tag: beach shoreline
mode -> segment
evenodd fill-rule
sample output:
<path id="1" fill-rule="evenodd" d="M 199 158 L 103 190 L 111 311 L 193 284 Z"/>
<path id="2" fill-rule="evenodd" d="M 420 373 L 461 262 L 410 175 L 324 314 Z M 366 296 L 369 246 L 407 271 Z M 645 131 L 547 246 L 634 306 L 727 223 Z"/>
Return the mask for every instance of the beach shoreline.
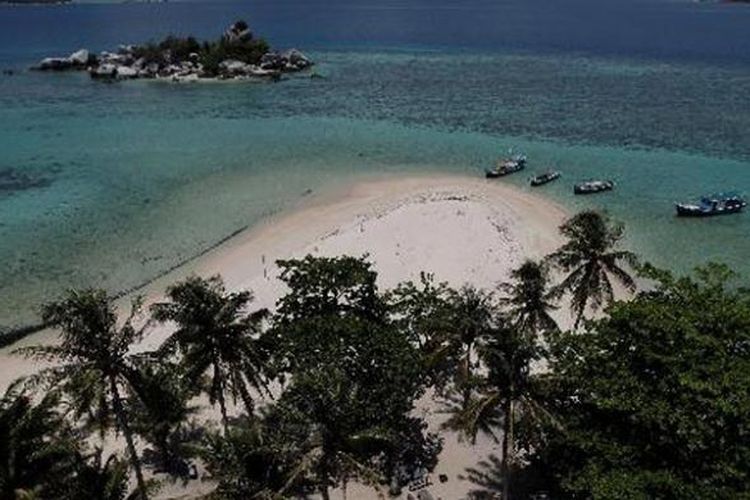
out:
<path id="1" fill-rule="evenodd" d="M 508 216 L 500 223 L 516 226 L 504 244 L 512 245 L 515 261 L 524 256 L 539 258 L 555 249 L 561 240 L 556 229 L 568 214 L 567 210 L 552 200 L 497 180 L 492 181 L 465 175 L 440 174 L 381 174 L 362 177 L 308 194 L 289 207 L 223 239 L 204 252 L 124 294 L 116 300 L 120 311 L 127 312 L 132 298 L 142 296 L 147 305 L 159 299 L 169 285 L 193 274 L 204 276 L 221 275 L 229 290 L 250 289 L 255 293 L 255 306 L 272 308 L 281 291 L 276 275 L 275 260 L 316 255 L 368 254 L 381 275 L 381 287 L 388 288 L 407 279 L 418 279 L 420 272 L 437 273 L 436 279 L 458 286 L 469 283 L 476 286 L 492 288 L 504 278 L 510 266 L 500 266 L 496 272 L 484 277 L 477 271 L 466 273 L 456 261 L 442 262 L 447 258 L 458 259 L 457 255 L 434 258 L 432 263 L 414 254 L 412 259 L 423 260 L 423 266 L 403 275 L 403 269 L 413 262 L 402 259 L 402 266 L 380 265 L 378 260 L 393 252 L 394 248 L 378 248 L 378 241 L 363 239 L 356 243 L 337 243 L 336 236 L 345 235 L 391 215 L 389 225 L 380 229 L 386 233 L 400 225 L 399 218 L 405 225 L 426 224 L 434 217 L 446 217 L 446 213 L 465 204 Z M 49 330 L 40 330 L 0 349 L 3 367 L 0 371 L 0 388 L 6 388 L 18 363 L 6 359 L 12 350 L 22 346 L 51 342 L 54 336 Z M 417 216 L 397 212 L 409 207 L 439 207 L 451 202 L 457 206 L 436 211 L 429 211 Z M 144 342 L 149 345 L 161 335 L 150 335 Z M 417 236 L 424 228 L 412 227 L 413 236 Z M 473 252 L 464 247 L 465 258 L 470 259 Z M 448 224 L 441 230 L 449 233 L 454 227 Z M 486 250 L 493 251 L 488 242 L 482 242 Z M 435 231 L 438 240 L 429 243 L 439 243 L 441 231 Z M 493 227 L 491 221 L 484 230 L 489 231 Z M 453 269 L 442 276 L 440 270 Z"/>
<path id="2" fill-rule="evenodd" d="M 341 255 L 366 256 L 379 274 L 378 285 L 384 291 L 404 281 L 420 279 L 421 272 L 433 274 L 436 281 L 444 281 L 455 287 L 467 285 L 493 290 L 526 258 L 540 258 L 557 248 L 561 241 L 557 229 L 568 213 L 552 201 L 501 182 L 465 176 L 441 175 L 393 175 L 370 177 L 310 194 L 291 207 L 238 234 L 199 257 L 151 282 L 136 292 L 117 301 L 120 314 L 128 314 L 128 302 L 136 295 L 144 296 L 146 306 L 161 299 L 167 286 L 189 275 L 210 276 L 220 274 L 229 290 L 250 289 L 255 296 L 251 308 L 272 308 L 285 291 L 275 261 L 311 255 L 332 257 Z M 472 444 L 461 442 L 455 433 L 443 431 L 441 426 L 445 418 L 438 400 L 425 396 L 414 410 L 423 416 L 433 432 L 439 432 L 446 442 L 434 475 L 451 478 L 431 487 L 432 493 L 442 498 L 463 498 L 473 486 L 463 475 L 481 459 L 498 453 L 498 444 L 486 436 Z M 32 374 L 46 365 L 11 355 L 12 350 L 23 346 L 55 343 L 55 332 L 44 330 L 0 350 L 0 389 L 4 391 L 17 377 Z M 165 488 L 159 498 L 190 498 L 206 491 L 207 485 L 198 480 L 185 485 L 177 484 Z M 155 350 L 171 334 L 169 327 L 153 325 L 135 349 L 139 351 Z M 351 491 L 355 498 L 376 498 L 374 491 L 360 485 L 351 485 Z M 201 412 L 208 419 L 215 419 L 214 410 L 206 405 Z M 567 314 L 561 314 L 559 320 L 563 324 L 570 321 Z"/>

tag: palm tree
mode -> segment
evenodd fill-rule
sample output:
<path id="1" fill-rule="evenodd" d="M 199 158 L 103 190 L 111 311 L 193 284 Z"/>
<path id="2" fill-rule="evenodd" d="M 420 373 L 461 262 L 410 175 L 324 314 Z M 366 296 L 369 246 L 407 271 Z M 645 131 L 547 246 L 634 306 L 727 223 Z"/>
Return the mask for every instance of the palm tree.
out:
<path id="1" fill-rule="evenodd" d="M 443 322 L 443 328 L 439 331 L 435 332 L 431 342 L 428 364 L 432 365 L 445 364 L 453 373 L 452 377 L 461 396 L 464 409 L 470 400 L 475 380 L 474 372 L 478 361 L 475 357 L 476 349 L 494 330 L 496 307 L 494 296 L 490 293 L 467 286 L 459 290 L 449 290 L 445 311 L 439 314 L 447 314 L 448 320 Z"/>
<path id="2" fill-rule="evenodd" d="M 63 416 L 57 410 L 59 400 L 55 393 L 45 396 L 36 406 L 29 395 L 18 393 L 13 386 L 0 401 L 0 500 L 15 500 L 19 498 L 55 497 L 71 476 L 73 461 L 77 447 L 77 442 Z"/>
<path id="3" fill-rule="evenodd" d="M 515 424 L 522 415 L 536 421 L 549 417 L 536 397 L 535 378 L 531 373 L 531 364 L 541 358 L 541 349 L 533 338 L 522 331 L 515 329 L 501 329 L 479 352 L 487 368 L 487 373 L 478 389 L 478 393 L 463 410 L 458 411 L 446 422 L 445 427 L 457 430 L 474 441 L 479 432 L 485 433 L 497 440 L 495 428 L 502 428 L 502 453 L 501 468 L 503 499 L 511 499 L 511 467 L 515 454 Z"/>
<path id="4" fill-rule="evenodd" d="M 138 491 L 128 494 L 128 465 L 115 455 L 111 455 L 104 461 L 102 449 L 97 449 L 88 457 L 82 455 L 78 457 L 75 478 L 67 485 L 65 498 L 71 500 L 85 498 L 101 500 L 136 500 L 140 497 Z"/>
<path id="5" fill-rule="evenodd" d="M 56 366 L 43 370 L 28 380 L 32 385 L 47 384 L 60 387 L 69 397 L 78 417 L 87 417 L 88 421 L 98 426 L 102 434 L 111 426 L 113 414 L 115 429 L 122 432 L 125 438 L 131 465 L 135 472 L 139 496 L 145 500 L 147 493 L 140 460 L 134 442 L 125 395 L 129 388 L 138 384 L 138 371 L 134 366 L 134 357 L 128 353 L 134 343 L 142 338 L 145 326 L 137 330 L 133 323 L 142 306 L 139 298 L 133 301 L 131 312 L 122 325 L 118 328 L 118 318 L 112 299 L 102 290 L 89 289 L 82 291 L 71 291 L 63 299 L 43 306 L 44 323 L 60 329 L 61 344 L 53 346 L 34 346 L 15 351 L 28 357 L 57 362 Z"/>
<path id="6" fill-rule="evenodd" d="M 543 263 L 527 259 L 521 266 L 511 272 L 512 282 L 500 285 L 500 290 L 506 294 L 500 300 L 500 304 L 507 308 L 508 319 L 516 329 L 534 336 L 538 334 L 557 330 L 557 324 L 549 313 L 558 307 L 552 303 L 552 294 L 548 289 L 549 282 L 547 266 Z"/>
<path id="7" fill-rule="evenodd" d="M 208 279 L 193 276 L 167 289 L 168 302 L 152 305 L 153 318 L 161 322 L 171 321 L 177 324 L 177 329 L 165 342 L 160 349 L 161 354 L 168 355 L 178 351 L 182 356 L 181 363 L 184 368 L 188 381 L 197 385 L 206 374 L 210 372 L 210 382 L 207 390 L 211 404 L 219 403 L 224 431 L 228 426 L 226 399 L 228 393 L 236 400 L 241 399 L 248 414 L 253 415 L 254 407 L 249 388 L 268 392 L 263 375 L 267 357 L 255 337 L 260 331 L 262 320 L 267 314 L 266 309 L 250 314 L 245 310 L 253 298 L 250 292 L 227 293 L 220 278 L 216 276 Z"/>
<path id="8" fill-rule="evenodd" d="M 233 426 L 225 433 L 209 433 L 205 438 L 199 452 L 210 478 L 218 485 L 214 494 L 218 498 L 243 498 L 263 500 L 277 500 L 290 497 L 290 492 L 303 493 L 304 489 L 288 476 L 293 465 L 284 447 L 276 445 L 268 436 L 262 420 L 254 416 L 246 419 L 242 424 Z"/>
<path id="9" fill-rule="evenodd" d="M 346 499 L 347 483 L 352 480 L 357 480 L 381 492 L 384 476 L 377 466 L 397 444 L 393 441 L 398 439 L 387 425 L 374 423 L 377 419 L 365 414 L 358 414 L 357 391 L 349 378 L 334 367 L 312 373 L 298 374 L 292 384 L 266 418 L 266 425 L 273 430 L 278 441 L 290 443 L 281 448 L 294 449 L 296 457 L 291 460 L 295 465 L 288 474 L 287 481 L 288 485 L 303 484 L 314 484 L 323 499 L 328 500 L 330 496 L 329 488 L 339 484 Z"/>
<path id="10" fill-rule="evenodd" d="M 629 291 L 634 291 L 636 287 L 634 280 L 626 270 L 621 267 L 621 261 L 635 267 L 637 259 L 633 253 L 615 249 L 623 237 L 623 226 L 613 225 L 607 217 L 595 211 L 584 211 L 565 221 L 559 230 L 568 240 L 562 247 L 548 257 L 549 261 L 568 275 L 556 288 L 558 295 L 568 292 L 572 295 L 571 308 L 576 318 L 574 328 L 577 329 L 588 305 L 595 310 L 605 303 L 612 303 L 614 296 L 611 275 Z"/>
<path id="11" fill-rule="evenodd" d="M 143 382 L 137 389 L 139 397 L 133 399 L 133 429 L 154 448 L 144 451 L 144 460 L 151 463 L 157 470 L 185 479 L 190 476 L 190 464 L 188 460 L 194 453 L 194 446 L 201 438 L 204 433 L 190 419 L 198 408 L 188 403 L 199 392 L 182 377 L 177 366 L 170 363 L 150 363 L 140 368 Z"/>

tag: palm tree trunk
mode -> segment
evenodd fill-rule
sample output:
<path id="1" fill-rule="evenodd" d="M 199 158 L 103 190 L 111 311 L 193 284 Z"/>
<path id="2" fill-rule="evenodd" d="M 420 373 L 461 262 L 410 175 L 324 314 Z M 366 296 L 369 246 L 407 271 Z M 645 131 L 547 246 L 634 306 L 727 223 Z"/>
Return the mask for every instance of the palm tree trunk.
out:
<path id="1" fill-rule="evenodd" d="M 341 480 L 342 500 L 347 500 L 347 487 L 348 483 L 346 479 L 345 478 Z"/>
<path id="2" fill-rule="evenodd" d="M 246 411 L 248 417 L 252 417 L 254 413 L 254 403 L 244 382 L 241 378 L 238 382 L 238 389 Z"/>
<path id="3" fill-rule="evenodd" d="M 219 403 L 224 433 L 226 436 L 228 428 L 228 420 L 224 390 L 225 387 L 224 378 L 217 362 L 213 362 L 214 374 L 214 378 L 213 385 L 216 386 L 217 384 L 219 389 L 216 397 Z"/>
<path id="4" fill-rule="evenodd" d="M 220 392 L 218 396 L 218 400 L 220 408 L 221 415 L 223 428 L 224 432 L 224 435 L 226 435 L 228 430 L 228 417 L 227 413 L 226 404 L 223 392 Z"/>
<path id="5" fill-rule="evenodd" d="M 329 492 L 328 487 L 327 485 L 321 485 L 320 488 L 320 492 L 322 500 L 330 500 L 330 496 Z"/>
<path id="6" fill-rule="evenodd" d="M 464 368 L 463 366 L 465 381 L 464 379 L 463 398 L 463 409 L 466 409 L 468 407 L 471 397 L 471 384 L 470 382 L 472 377 L 471 368 L 471 358 L 472 344 L 468 343 L 466 349 L 466 354 L 464 360 Z"/>
<path id="7" fill-rule="evenodd" d="M 513 443 L 513 404 L 512 397 L 509 397 L 505 405 L 504 426 L 502 448 L 502 461 L 501 466 L 503 482 L 502 491 L 502 496 L 503 500 L 510 500 L 511 466 L 511 458 Z"/>
<path id="8" fill-rule="evenodd" d="M 135 472 L 138 490 L 141 500 L 148 500 L 146 488 L 140 461 L 134 444 L 132 432 L 127 421 L 118 387 L 114 377 L 110 377 L 110 389 L 113 400 L 113 407 L 118 424 L 124 435 L 126 442 L 131 464 Z"/>

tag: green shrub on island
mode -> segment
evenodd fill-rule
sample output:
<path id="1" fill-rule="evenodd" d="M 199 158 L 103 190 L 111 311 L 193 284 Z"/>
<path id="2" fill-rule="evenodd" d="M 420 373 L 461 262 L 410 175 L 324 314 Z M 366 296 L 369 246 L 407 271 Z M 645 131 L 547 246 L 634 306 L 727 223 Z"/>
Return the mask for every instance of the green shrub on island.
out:
<path id="1" fill-rule="evenodd" d="M 230 26 L 218 40 L 201 42 L 192 36 L 180 37 L 171 35 L 158 42 L 151 42 L 134 46 L 121 46 L 116 53 L 104 52 L 95 56 L 83 48 L 67 57 L 49 57 L 42 60 L 34 69 L 45 71 L 87 70 L 94 79 L 168 78 L 177 81 L 193 81 L 199 78 L 233 78 L 237 79 L 262 78 L 279 79 L 282 73 L 298 72 L 309 68 L 314 63 L 296 49 L 275 53 L 263 38 L 255 37 L 245 21 L 238 21 Z"/>
<path id="2" fill-rule="evenodd" d="M 225 35 L 216 41 L 200 43 L 197 39 L 191 36 L 182 38 L 170 35 L 158 43 L 149 43 L 133 47 L 132 52 L 134 58 L 144 60 L 145 64 L 156 64 L 163 66 L 170 64 L 180 64 L 184 62 L 200 63 L 207 74 L 214 76 L 218 74 L 221 62 L 230 60 L 239 61 L 247 64 L 258 65 L 264 55 L 268 53 L 270 49 L 269 45 L 263 38 L 255 38 L 245 27 L 243 35 L 231 37 Z M 232 26 L 248 26 L 242 20 Z"/>

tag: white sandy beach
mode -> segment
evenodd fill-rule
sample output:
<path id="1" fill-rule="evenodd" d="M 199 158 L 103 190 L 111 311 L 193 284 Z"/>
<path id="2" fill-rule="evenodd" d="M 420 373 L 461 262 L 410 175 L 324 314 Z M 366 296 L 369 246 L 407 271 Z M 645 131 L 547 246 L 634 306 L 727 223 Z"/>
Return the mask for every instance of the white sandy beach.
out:
<path id="1" fill-rule="evenodd" d="M 379 274 L 379 285 L 385 289 L 405 280 L 417 280 L 421 271 L 434 273 L 436 279 L 457 286 L 467 283 L 493 289 L 526 257 L 538 258 L 557 248 L 561 242 L 557 229 L 567 213 L 560 207 L 545 199 L 495 181 L 442 175 L 438 177 L 391 177 L 361 182 L 330 193 L 311 195 L 298 207 L 238 236 L 192 263 L 152 283 L 145 292 L 148 302 L 157 299 L 165 286 L 190 273 L 205 275 L 221 274 L 230 289 L 250 289 L 255 293 L 255 306 L 272 308 L 284 291 L 276 276 L 275 260 L 313 255 L 326 256 L 368 254 Z M 463 498 L 472 487 L 470 482 L 459 479 L 464 471 L 497 450 L 497 445 L 483 438 L 473 447 L 458 442 L 453 435 L 445 434 L 445 446 L 438 465 L 432 476 L 434 484 L 430 491 L 434 497 L 449 500 Z M 0 350 L 0 391 L 16 377 L 33 372 L 38 367 L 26 360 L 11 356 L 8 348 Z M 142 349 L 152 349 L 159 345 L 170 332 L 154 328 L 143 341 Z M 433 402 L 427 402 L 419 407 L 436 430 L 443 419 Z M 178 485 L 164 489 L 163 497 L 188 495 L 200 487 L 197 482 L 184 489 Z M 41 332 L 25 339 L 12 347 L 48 342 L 55 337 L 49 332 Z M 376 498 L 374 490 L 350 487 L 349 498 Z M 448 476 L 448 482 L 440 483 L 437 479 L 440 474 Z M 567 321 L 567 313 L 560 317 Z"/>

